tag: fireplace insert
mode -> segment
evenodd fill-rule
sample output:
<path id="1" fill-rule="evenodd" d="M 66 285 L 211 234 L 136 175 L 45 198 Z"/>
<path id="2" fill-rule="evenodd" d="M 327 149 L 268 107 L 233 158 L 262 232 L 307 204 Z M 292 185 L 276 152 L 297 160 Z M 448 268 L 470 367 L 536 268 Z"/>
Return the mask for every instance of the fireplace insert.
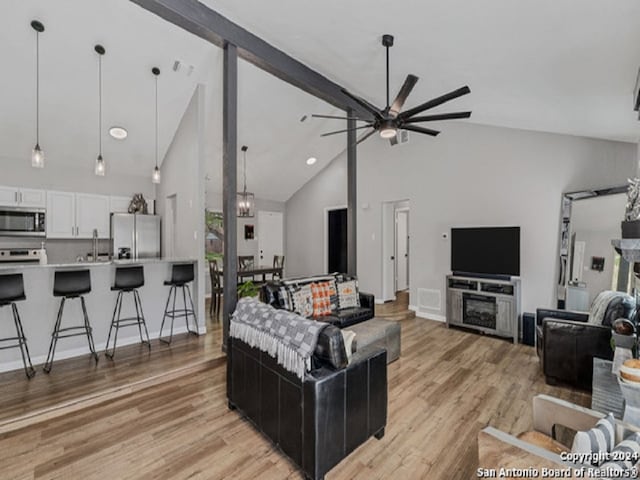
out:
<path id="1" fill-rule="evenodd" d="M 487 296 L 467 293 L 463 293 L 463 312 L 462 319 L 464 324 L 473 325 L 491 329 L 496 329 L 497 308 L 496 298 L 492 296 Z"/>

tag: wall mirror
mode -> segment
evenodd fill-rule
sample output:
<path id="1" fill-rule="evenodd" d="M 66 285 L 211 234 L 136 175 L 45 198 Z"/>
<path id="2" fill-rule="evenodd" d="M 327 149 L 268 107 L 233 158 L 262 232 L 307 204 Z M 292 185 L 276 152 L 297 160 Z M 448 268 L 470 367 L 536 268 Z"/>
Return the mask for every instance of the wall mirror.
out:
<path id="1" fill-rule="evenodd" d="M 614 187 L 565 193 L 562 199 L 562 221 L 560 231 L 559 256 L 559 273 L 557 289 L 557 307 L 561 309 L 587 311 L 596 295 L 603 290 L 615 290 L 629 293 L 632 287 L 632 270 L 629 263 L 617 253 L 611 244 L 611 240 L 620 237 L 620 222 L 624 219 L 627 185 Z"/>

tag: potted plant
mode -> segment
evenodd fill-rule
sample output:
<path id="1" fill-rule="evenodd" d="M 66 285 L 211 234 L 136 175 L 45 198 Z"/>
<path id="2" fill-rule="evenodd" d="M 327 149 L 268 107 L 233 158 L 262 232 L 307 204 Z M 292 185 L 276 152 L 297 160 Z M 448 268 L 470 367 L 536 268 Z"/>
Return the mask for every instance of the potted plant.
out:
<path id="1" fill-rule="evenodd" d="M 241 284 L 238 288 L 237 292 L 238 298 L 247 297 L 257 297 L 260 291 L 259 287 L 250 280 L 248 280 Z"/>

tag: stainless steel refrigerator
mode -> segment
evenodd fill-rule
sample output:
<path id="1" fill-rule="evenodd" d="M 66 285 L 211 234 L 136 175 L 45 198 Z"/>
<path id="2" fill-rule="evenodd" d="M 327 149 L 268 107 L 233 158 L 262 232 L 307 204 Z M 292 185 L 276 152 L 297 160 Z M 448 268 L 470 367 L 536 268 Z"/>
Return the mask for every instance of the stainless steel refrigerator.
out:
<path id="1" fill-rule="evenodd" d="M 128 258 L 132 259 L 160 257 L 161 217 L 156 215 L 130 214 L 111 214 L 111 226 L 112 254 L 114 259 L 119 259 Z"/>

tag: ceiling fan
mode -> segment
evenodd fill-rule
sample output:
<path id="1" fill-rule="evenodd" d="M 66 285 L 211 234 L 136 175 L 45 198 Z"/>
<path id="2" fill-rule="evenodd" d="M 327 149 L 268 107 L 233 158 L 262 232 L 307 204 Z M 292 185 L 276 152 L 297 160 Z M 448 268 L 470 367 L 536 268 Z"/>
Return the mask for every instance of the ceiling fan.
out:
<path id="1" fill-rule="evenodd" d="M 361 143 L 377 131 L 382 138 L 389 139 L 392 145 L 397 144 L 397 136 L 398 130 L 405 130 L 433 136 L 437 136 L 440 132 L 435 130 L 416 125 L 416 123 L 454 119 L 468 118 L 472 115 L 470 111 L 428 115 L 418 115 L 423 112 L 471 92 L 469 87 L 465 86 L 405 111 L 402 109 L 408 97 L 418 80 L 417 76 L 409 74 L 392 104 L 390 104 L 389 87 L 389 48 L 393 46 L 394 40 L 393 35 L 385 34 L 382 38 L 382 44 L 386 49 L 386 90 L 387 106 L 383 109 L 379 109 L 367 101 L 344 89 L 340 90 L 352 99 L 372 116 L 365 119 L 360 118 L 313 114 L 312 117 L 318 118 L 348 120 L 361 120 L 367 123 L 362 126 L 325 133 L 320 136 L 328 136 L 355 130 L 370 128 L 373 129 L 362 137 L 357 143 Z"/>

